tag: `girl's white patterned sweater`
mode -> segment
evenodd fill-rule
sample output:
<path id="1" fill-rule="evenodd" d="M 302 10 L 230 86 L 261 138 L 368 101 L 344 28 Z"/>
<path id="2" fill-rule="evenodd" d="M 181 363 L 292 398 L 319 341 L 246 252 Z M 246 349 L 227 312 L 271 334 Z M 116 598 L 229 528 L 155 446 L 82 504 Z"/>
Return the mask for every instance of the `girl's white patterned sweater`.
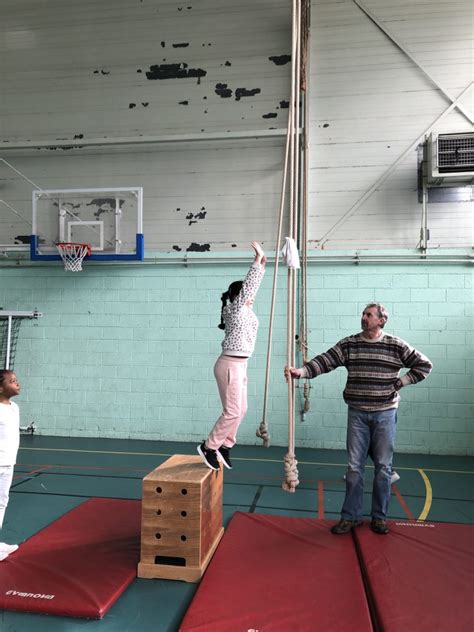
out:
<path id="1" fill-rule="evenodd" d="M 253 263 L 249 270 L 243 283 L 241 291 L 234 301 L 224 307 L 222 313 L 225 326 L 225 336 L 222 344 L 223 354 L 228 355 L 246 357 L 250 357 L 254 350 L 257 334 L 259 322 L 251 307 L 246 302 L 254 300 L 264 275 L 266 269 L 261 264 Z"/>

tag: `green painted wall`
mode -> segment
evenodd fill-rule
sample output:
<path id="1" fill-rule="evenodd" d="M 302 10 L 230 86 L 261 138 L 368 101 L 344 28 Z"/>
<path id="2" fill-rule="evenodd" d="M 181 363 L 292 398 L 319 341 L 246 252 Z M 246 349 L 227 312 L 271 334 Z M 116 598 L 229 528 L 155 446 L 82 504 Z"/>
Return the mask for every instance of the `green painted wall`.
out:
<path id="1" fill-rule="evenodd" d="M 41 434 L 54 435 L 198 441 L 205 437 L 221 410 L 212 370 L 223 333 L 218 328 L 221 293 L 231 281 L 245 276 L 245 264 L 194 265 L 88 266 L 81 274 L 66 273 L 59 267 L 0 268 L 0 307 L 12 310 L 38 309 L 45 315 L 36 321 L 23 321 L 14 365 L 24 389 L 18 399 L 24 424 L 34 419 Z M 368 301 L 379 300 L 391 311 L 386 330 L 407 340 L 430 357 L 435 366 L 432 375 L 422 384 L 402 390 L 397 446 L 397 451 L 445 454 L 474 454 L 473 323 L 472 269 L 465 265 L 386 265 L 316 264 L 308 269 L 309 344 L 311 356 L 325 350 L 342 337 L 358 330 L 360 312 Z M 345 447 L 346 408 L 341 396 L 346 373 L 342 369 L 311 382 L 311 409 L 303 419 L 297 414 L 296 446 L 335 448 Z M 268 417 L 273 445 L 287 445 L 287 390 L 282 376 L 286 350 L 286 271 L 281 267 L 275 322 Z M 239 441 L 246 444 L 260 443 L 254 434 L 261 417 L 273 266 L 269 266 L 255 308 L 262 324 L 255 354 L 249 365 L 249 413 L 239 432 Z M 301 409 L 301 388 L 296 395 Z"/>

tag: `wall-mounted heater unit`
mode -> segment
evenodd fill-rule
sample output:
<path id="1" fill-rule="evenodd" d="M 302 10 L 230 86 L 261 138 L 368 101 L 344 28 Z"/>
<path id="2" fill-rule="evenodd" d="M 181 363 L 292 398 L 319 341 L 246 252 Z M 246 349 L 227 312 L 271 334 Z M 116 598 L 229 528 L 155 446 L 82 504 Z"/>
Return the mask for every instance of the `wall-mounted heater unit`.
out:
<path id="1" fill-rule="evenodd" d="M 474 133 L 460 133 L 431 134 L 426 143 L 427 155 L 427 178 L 429 183 L 441 186 L 452 186 L 456 183 L 474 184 Z"/>

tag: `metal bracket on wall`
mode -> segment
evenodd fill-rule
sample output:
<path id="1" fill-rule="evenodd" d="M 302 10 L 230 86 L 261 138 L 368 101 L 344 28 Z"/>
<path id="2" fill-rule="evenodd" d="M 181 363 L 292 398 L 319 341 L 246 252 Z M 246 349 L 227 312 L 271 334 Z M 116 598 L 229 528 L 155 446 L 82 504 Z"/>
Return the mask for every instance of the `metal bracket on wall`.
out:
<path id="1" fill-rule="evenodd" d="M 42 314 L 35 309 L 33 312 L 29 311 L 13 311 L 0 309 L 0 326 L 4 329 L 1 353 L 3 368 L 8 370 L 12 370 L 18 335 L 21 323 L 24 318 L 36 319 L 42 317 Z"/>

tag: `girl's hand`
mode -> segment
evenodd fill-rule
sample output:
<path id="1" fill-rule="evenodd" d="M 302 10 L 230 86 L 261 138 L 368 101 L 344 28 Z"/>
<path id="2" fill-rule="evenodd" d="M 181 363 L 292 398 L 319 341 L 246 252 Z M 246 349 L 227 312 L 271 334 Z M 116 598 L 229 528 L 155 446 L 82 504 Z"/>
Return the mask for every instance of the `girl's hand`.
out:
<path id="1" fill-rule="evenodd" d="M 254 249 L 255 253 L 255 258 L 257 263 L 260 263 L 265 254 L 262 247 L 261 246 L 257 241 L 252 241 L 250 246 Z"/>

